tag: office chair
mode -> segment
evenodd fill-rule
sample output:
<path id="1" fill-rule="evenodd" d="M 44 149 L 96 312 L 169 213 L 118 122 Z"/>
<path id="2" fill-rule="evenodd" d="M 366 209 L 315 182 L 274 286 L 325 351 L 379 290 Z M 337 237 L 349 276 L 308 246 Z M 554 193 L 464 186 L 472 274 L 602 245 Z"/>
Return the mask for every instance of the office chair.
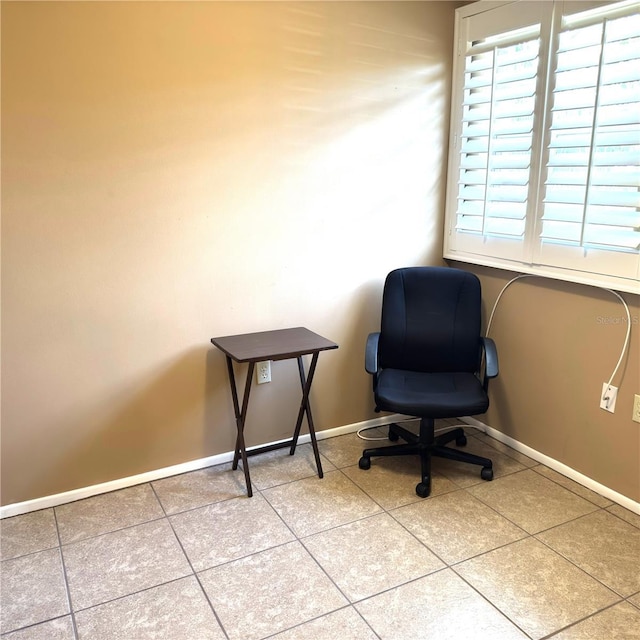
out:
<path id="1" fill-rule="evenodd" d="M 383 289 L 381 330 L 368 336 L 365 355 L 365 369 L 372 375 L 376 411 L 389 411 L 420 419 L 420 427 L 417 435 L 396 423 L 389 425 L 388 437 L 390 441 L 405 440 L 407 444 L 365 449 L 359 461 L 360 469 L 369 470 L 373 456 L 419 455 L 421 463 L 421 481 L 415 488 L 419 497 L 427 497 L 431 490 L 431 456 L 437 456 L 481 466 L 481 479 L 493 480 L 492 460 L 445 446 L 453 440 L 459 448 L 467 444 L 464 430 L 459 427 L 436 436 L 434 432 L 434 419 L 468 416 L 485 413 L 489 405 L 487 392 L 489 379 L 498 375 L 497 352 L 493 340 L 480 336 L 481 292 L 480 282 L 476 276 L 463 270 L 443 267 L 410 267 L 395 270 L 388 274 Z"/>

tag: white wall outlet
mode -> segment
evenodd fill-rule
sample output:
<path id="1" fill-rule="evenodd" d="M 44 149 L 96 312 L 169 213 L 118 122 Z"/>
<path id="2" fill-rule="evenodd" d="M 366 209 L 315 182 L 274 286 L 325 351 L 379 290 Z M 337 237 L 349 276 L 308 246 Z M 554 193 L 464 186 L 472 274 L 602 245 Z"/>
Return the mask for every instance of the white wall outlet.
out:
<path id="1" fill-rule="evenodd" d="M 600 404 L 600 408 L 601 408 L 614 414 L 617 396 L 618 388 L 614 386 L 603 383 L 601 399 Z"/>
<path id="2" fill-rule="evenodd" d="M 640 423 L 640 397 L 639 393 L 634 395 L 634 400 L 632 418 L 633 421 Z"/>
<path id="3" fill-rule="evenodd" d="M 256 378 L 257 384 L 261 384 L 271 382 L 271 361 L 263 361 L 257 363 L 256 370 Z"/>

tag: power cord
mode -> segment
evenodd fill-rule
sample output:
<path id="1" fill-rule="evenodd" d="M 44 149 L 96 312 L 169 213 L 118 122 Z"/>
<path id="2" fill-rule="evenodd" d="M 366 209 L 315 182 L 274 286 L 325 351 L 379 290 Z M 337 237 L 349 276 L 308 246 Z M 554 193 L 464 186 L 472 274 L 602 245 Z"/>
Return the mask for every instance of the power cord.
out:
<path id="1" fill-rule="evenodd" d="M 627 315 L 627 328 L 623 348 L 620 354 L 620 356 L 612 374 L 607 384 L 607 389 L 610 386 L 622 362 L 624 356 L 628 348 L 630 338 L 631 324 L 631 317 L 629 308 L 625 300 L 616 292 L 609 289 L 604 289 L 618 298 L 624 307 Z"/>
<path id="2" fill-rule="evenodd" d="M 602 287 L 596 287 L 597 288 L 609 292 L 620 300 L 625 309 L 627 317 L 627 327 L 626 334 L 622 349 L 617 363 L 607 384 L 608 390 L 623 360 L 625 354 L 628 348 L 631 328 L 631 316 L 629 308 L 626 302 L 616 291 Z M 501 298 L 508 287 L 517 280 L 528 277 L 546 277 L 536 274 L 521 274 L 509 280 L 504 286 L 497 297 L 488 321 L 487 326 L 486 335 L 488 336 L 496 309 Z"/>
<path id="3" fill-rule="evenodd" d="M 386 425 L 381 425 L 379 426 L 369 427 L 365 427 L 358 430 L 356 434 L 360 439 L 368 441 L 373 441 L 386 440 L 389 439 L 385 436 L 373 437 L 362 435 L 364 432 L 380 428 Z"/>
<path id="4" fill-rule="evenodd" d="M 366 431 L 383 428 L 390 425 L 378 425 L 380 426 L 368 427 L 364 427 L 358 430 L 356 434 L 360 439 L 368 441 L 375 441 L 388 440 L 388 436 L 370 437 L 362 435 Z M 484 432 L 483 427 L 463 423 L 458 425 L 448 425 L 434 430 L 434 434 L 436 434 L 444 431 L 448 431 L 458 427 L 462 427 L 466 429 L 477 429 Z M 412 421 L 420 418 L 412 418 L 406 421 Z"/>

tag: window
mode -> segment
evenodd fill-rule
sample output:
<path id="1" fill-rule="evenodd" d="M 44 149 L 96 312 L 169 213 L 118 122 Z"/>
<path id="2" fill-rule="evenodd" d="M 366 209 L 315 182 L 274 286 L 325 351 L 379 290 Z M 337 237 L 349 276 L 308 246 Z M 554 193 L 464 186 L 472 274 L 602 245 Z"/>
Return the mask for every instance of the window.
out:
<path id="1" fill-rule="evenodd" d="M 640 15 L 638 2 L 522 2 L 480 2 L 457 9 L 452 106 L 452 129 L 444 249 L 444 257 L 640 293 Z"/>

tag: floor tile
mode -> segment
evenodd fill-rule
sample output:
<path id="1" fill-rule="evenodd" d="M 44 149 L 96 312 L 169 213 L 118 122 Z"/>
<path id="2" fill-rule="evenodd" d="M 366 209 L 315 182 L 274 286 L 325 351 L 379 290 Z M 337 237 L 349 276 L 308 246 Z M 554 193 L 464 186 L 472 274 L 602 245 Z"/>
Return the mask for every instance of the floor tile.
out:
<path id="1" fill-rule="evenodd" d="M 527 536 L 525 532 L 500 515 L 463 489 L 394 510 L 392 516 L 447 563 L 453 564 Z"/>
<path id="2" fill-rule="evenodd" d="M 3 635 L 2 640 L 75 640 L 75 636 L 72 623 L 71 616 L 68 615 L 63 617 L 58 618 Z"/>
<path id="3" fill-rule="evenodd" d="M 637 514 L 621 506 L 616 504 L 608 507 L 608 511 L 622 519 L 640 529 L 640 515 Z"/>
<path id="4" fill-rule="evenodd" d="M 379 640 L 378 636 L 372 631 L 370 626 L 363 620 L 361 615 L 352 607 L 346 607 L 321 617 L 270 637 L 270 640 L 335 640 L 340 637 L 344 640 Z"/>
<path id="5" fill-rule="evenodd" d="M 366 493 L 385 509 L 392 509 L 422 500 L 416 493 L 415 488 L 421 480 L 420 462 L 418 457 L 386 457 L 373 459 L 370 469 L 362 470 L 356 465 L 341 470 Z M 455 490 L 459 487 L 437 472 L 433 472 L 430 497 Z"/>
<path id="6" fill-rule="evenodd" d="M 259 489 L 264 489 L 308 477 L 317 477 L 317 469 L 312 446 L 308 444 L 304 444 L 297 447 L 294 456 L 289 455 L 289 448 L 271 451 L 250 458 L 249 467 L 252 484 Z M 321 455 L 321 464 L 324 472 L 335 470 L 335 466 L 327 459 Z"/>
<path id="7" fill-rule="evenodd" d="M 239 498 L 218 503 L 172 516 L 170 520 L 179 539 L 195 571 L 199 571 L 267 549 L 295 539 L 292 533 L 273 509 L 260 494 L 255 494 L 251 499 Z"/>
<path id="8" fill-rule="evenodd" d="M 2 560 L 13 558 L 35 552 L 57 547 L 59 543 L 53 509 L 46 509 L 0 520 L 0 555 Z"/>
<path id="9" fill-rule="evenodd" d="M 640 609 L 640 592 L 631 597 L 627 599 L 630 602 Z"/>
<path id="10" fill-rule="evenodd" d="M 354 602 L 423 576 L 444 567 L 443 563 L 411 534 L 387 514 L 380 514 L 305 538 L 304 545 L 345 595 Z"/>
<path id="11" fill-rule="evenodd" d="M 198 576 L 230 640 L 257 640 L 308 621 L 343 607 L 348 602 L 299 542 L 293 542 L 203 572 Z"/>
<path id="12" fill-rule="evenodd" d="M 470 432 L 477 438 L 483 441 L 492 447 L 517 461 L 525 467 L 530 468 L 538 465 L 539 463 L 526 455 L 519 452 L 514 449 L 479 430 L 474 430 Z"/>
<path id="13" fill-rule="evenodd" d="M 108 601 L 188 575 L 192 572 L 185 556 L 167 520 L 160 520 L 117 531 L 62 547 L 70 590 L 72 605 L 75 611 Z"/>
<path id="14" fill-rule="evenodd" d="M 195 577 L 191 576 L 156 587 L 76 613 L 76 619 L 79 640 L 175 640 L 179 639 L 192 640 L 224 640 L 225 636 Z"/>
<path id="15" fill-rule="evenodd" d="M 626 597 L 640 591 L 640 530 L 606 511 L 599 511 L 536 535 L 540 540 L 618 593 Z M 594 537 L 594 531 L 599 532 Z"/>
<path id="16" fill-rule="evenodd" d="M 597 510 L 596 506 L 544 477 L 532 470 L 528 469 L 467 489 L 471 493 L 520 527 L 533 534 Z"/>
<path id="17" fill-rule="evenodd" d="M 316 477 L 297 481 L 262 491 L 265 497 L 297 536 L 305 536 L 353 521 L 381 511 L 380 507 L 340 471 L 326 473 L 322 480 Z"/>
<path id="18" fill-rule="evenodd" d="M 335 467 L 340 468 L 351 466 L 357 463 L 361 456 L 363 449 L 370 447 L 381 446 L 387 445 L 391 443 L 386 436 L 388 432 L 388 427 L 380 427 L 372 430 L 368 430 L 363 434 L 367 437 L 383 438 L 380 440 L 365 440 L 361 438 L 355 433 L 347 434 L 322 440 L 318 442 L 320 452 L 325 457 L 332 462 Z"/>
<path id="19" fill-rule="evenodd" d="M 543 465 L 539 465 L 534 468 L 536 472 L 561 485 L 578 495 L 602 508 L 612 505 L 611 500 L 602 496 L 595 492 L 567 477 Z"/>
<path id="20" fill-rule="evenodd" d="M 494 478 L 498 478 L 525 469 L 523 465 L 515 459 L 499 451 L 480 439 L 468 434 L 467 439 L 467 445 L 463 447 L 456 447 L 454 442 L 449 444 L 449 448 L 455 449 L 491 459 L 493 464 Z M 433 457 L 433 469 L 446 477 L 460 487 L 467 487 L 484 482 L 480 475 L 481 466 L 441 458 Z"/>
<path id="21" fill-rule="evenodd" d="M 235 497 L 246 497 L 246 489 L 244 475 L 240 468 L 235 471 L 231 469 L 231 463 L 227 463 L 162 479 L 151 483 L 166 513 L 173 514 Z"/>
<path id="22" fill-rule="evenodd" d="M 623 602 L 615 605 L 553 636 L 551 640 L 602 640 L 611 638 L 617 640 L 640 640 L 640 610 L 636 609 L 631 605 Z"/>
<path id="23" fill-rule="evenodd" d="M 616 602 L 618 596 L 553 551 L 534 539 L 527 538 L 457 565 L 454 569 L 510 619 L 534 639 L 541 638 Z"/>
<path id="24" fill-rule="evenodd" d="M 128 488 L 100 495 L 59 506 L 55 508 L 62 545 L 66 544 L 112 531 L 163 517 L 164 513 L 149 483 Z"/>
<path id="25" fill-rule="evenodd" d="M 70 613 L 60 554 L 60 550 L 55 548 L 3 561 L 0 568 L 0 592 L 2 596 L 2 614 L 0 618 L 0 632 L 4 633 Z"/>
<path id="26" fill-rule="evenodd" d="M 339 637 L 343 640 L 378 640 L 378 636 L 374 634 L 372 630 L 353 607 L 348 607 L 326 615 L 283 632 L 271 637 L 271 640 L 335 640 Z"/>
<path id="27" fill-rule="evenodd" d="M 432 638 L 440 640 L 528 640 L 526 636 L 460 578 L 448 568 L 408 584 L 396 588 L 354 605 L 382 640 L 412 640 Z"/>

